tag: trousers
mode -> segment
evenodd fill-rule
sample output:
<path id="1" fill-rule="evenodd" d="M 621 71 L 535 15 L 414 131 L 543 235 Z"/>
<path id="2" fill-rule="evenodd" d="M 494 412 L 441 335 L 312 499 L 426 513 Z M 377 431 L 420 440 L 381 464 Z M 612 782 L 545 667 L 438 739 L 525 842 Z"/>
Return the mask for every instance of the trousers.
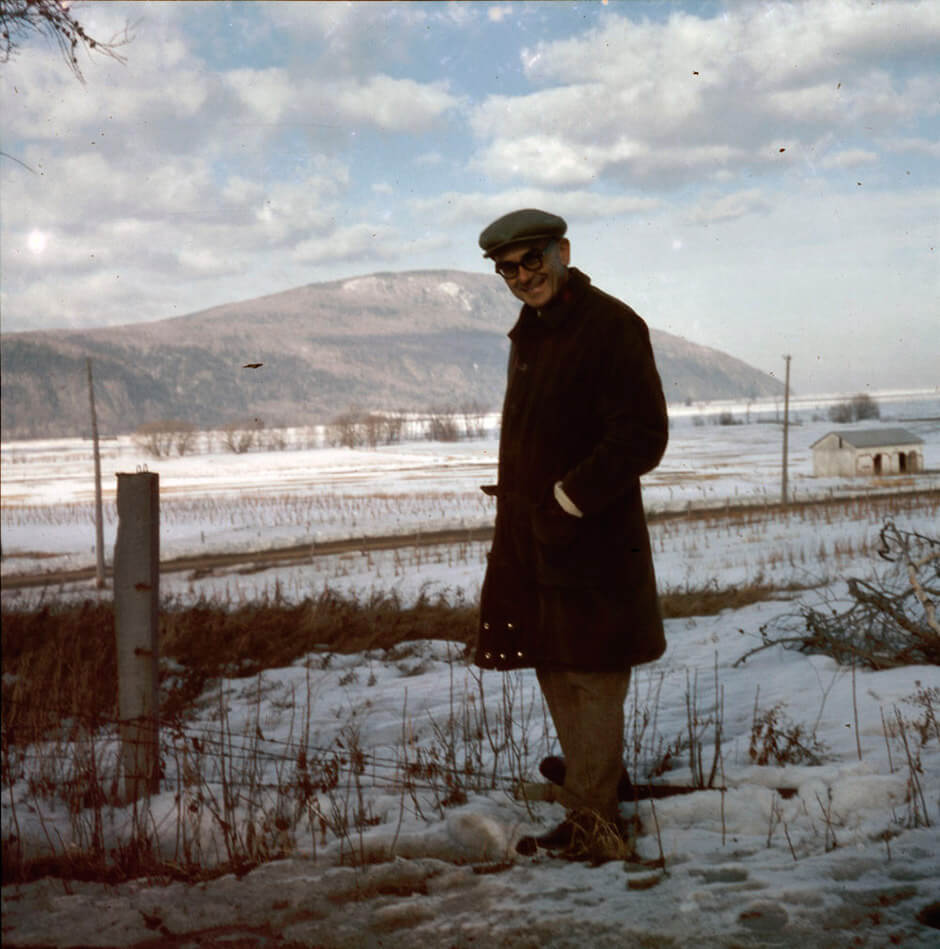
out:
<path id="1" fill-rule="evenodd" d="M 623 770 L 624 705 L 630 681 L 630 670 L 613 672 L 582 672 L 568 669 L 536 668 L 536 674 L 554 724 L 566 765 L 565 783 L 559 799 L 570 809 L 591 809 L 607 820 L 614 821 L 618 814 L 617 786 Z"/>

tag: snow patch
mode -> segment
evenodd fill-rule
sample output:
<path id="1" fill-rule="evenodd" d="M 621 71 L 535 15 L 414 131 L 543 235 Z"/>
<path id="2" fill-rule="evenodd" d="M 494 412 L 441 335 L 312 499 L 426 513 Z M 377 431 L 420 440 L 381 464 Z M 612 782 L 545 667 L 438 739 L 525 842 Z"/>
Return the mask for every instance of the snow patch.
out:
<path id="1" fill-rule="evenodd" d="M 373 292 L 381 290 L 384 283 L 374 276 L 367 276 L 365 277 L 355 278 L 344 282 L 340 287 L 344 292 L 361 293 Z"/>
<path id="2" fill-rule="evenodd" d="M 464 289 L 457 284 L 451 281 L 446 281 L 438 284 L 438 290 L 442 293 L 460 303 L 462 310 L 469 311 L 472 307 L 472 301 Z"/>

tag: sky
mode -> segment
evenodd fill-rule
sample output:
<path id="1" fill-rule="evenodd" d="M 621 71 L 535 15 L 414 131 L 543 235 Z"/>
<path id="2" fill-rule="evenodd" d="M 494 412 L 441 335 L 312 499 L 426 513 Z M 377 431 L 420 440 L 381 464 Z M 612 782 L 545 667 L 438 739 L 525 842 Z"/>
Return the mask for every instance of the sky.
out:
<path id="1" fill-rule="evenodd" d="M 72 3 L 72 9 L 92 36 L 104 40 L 129 32 L 122 62 L 81 54 L 81 83 L 49 40 L 30 37 L 0 70 L 1 332 L 114 325 L 161 319 L 322 281 L 375 272 L 446 268 L 487 273 L 476 237 L 491 220 L 518 207 L 544 207 L 568 220 L 573 264 L 639 312 L 651 326 L 721 350 L 782 378 L 789 353 L 793 388 L 802 394 L 937 386 L 940 381 L 940 7 L 938 0 L 651 3 L 611 2 L 425 3 Z"/>

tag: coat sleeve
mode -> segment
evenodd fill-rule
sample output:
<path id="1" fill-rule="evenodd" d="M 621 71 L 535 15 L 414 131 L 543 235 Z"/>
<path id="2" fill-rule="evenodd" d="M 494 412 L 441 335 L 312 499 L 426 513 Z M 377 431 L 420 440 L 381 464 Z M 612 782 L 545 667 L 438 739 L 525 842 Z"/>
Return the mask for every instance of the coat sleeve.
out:
<path id="1" fill-rule="evenodd" d="M 625 318 L 617 319 L 611 332 L 605 334 L 595 396 L 596 411 L 601 421 L 601 436 L 591 452 L 565 475 L 561 489 L 586 516 L 602 511 L 614 500 L 633 488 L 640 476 L 656 467 L 665 452 L 668 439 L 668 420 L 665 399 L 650 342 L 648 328 L 640 317 L 630 311 Z"/>

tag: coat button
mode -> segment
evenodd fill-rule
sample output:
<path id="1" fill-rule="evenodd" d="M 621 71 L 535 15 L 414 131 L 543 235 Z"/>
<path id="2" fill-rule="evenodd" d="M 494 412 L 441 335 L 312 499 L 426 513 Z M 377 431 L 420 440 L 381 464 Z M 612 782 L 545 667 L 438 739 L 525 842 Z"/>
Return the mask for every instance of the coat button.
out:
<path id="1" fill-rule="evenodd" d="M 507 622 L 507 629 L 513 629 L 514 627 L 513 623 L 509 622 Z"/>
<path id="2" fill-rule="evenodd" d="M 485 630 L 489 630 L 490 626 L 489 622 L 484 622 L 483 625 L 483 629 Z"/>
<path id="3" fill-rule="evenodd" d="M 505 660 L 506 658 L 506 654 L 504 653 L 500 653 L 499 655 L 501 660 Z"/>
<path id="4" fill-rule="evenodd" d="M 488 660 L 492 658 L 492 653 L 488 651 L 487 650 L 484 654 L 484 658 Z"/>
<path id="5" fill-rule="evenodd" d="M 522 658 L 523 656 L 523 652 L 520 650 L 521 651 L 517 651 L 517 657 Z"/>

